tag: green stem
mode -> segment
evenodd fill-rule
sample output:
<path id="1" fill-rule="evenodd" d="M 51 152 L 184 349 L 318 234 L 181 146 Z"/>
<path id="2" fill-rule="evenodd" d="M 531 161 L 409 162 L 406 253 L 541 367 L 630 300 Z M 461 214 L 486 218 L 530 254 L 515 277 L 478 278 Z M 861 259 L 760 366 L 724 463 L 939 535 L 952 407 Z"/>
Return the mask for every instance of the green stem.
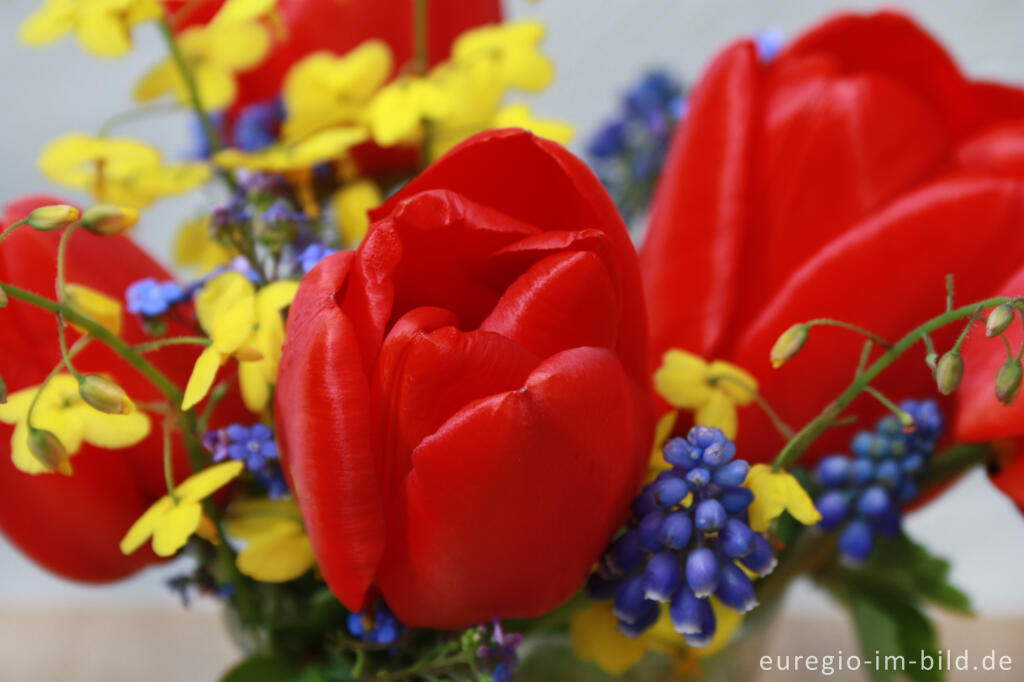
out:
<path id="1" fill-rule="evenodd" d="M 168 495 L 173 501 L 177 505 L 179 501 L 176 491 L 176 486 L 173 473 L 173 452 L 171 439 L 170 426 L 167 419 L 165 418 L 162 425 L 163 437 L 163 469 Z"/>
<path id="2" fill-rule="evenodd" d="M 169 346 L 180 345 L 192 345 L 209 346 L 211 343 L 211 339 L 204 337 L 173 337 L 137 344 L 131 348 L 138 353 L 149 353 Z"/>
<path id="3" fill-rule="evenodd" d="M 114 128 L 139 120 L 143 120 L 152 116 L 167 113 L 173 113 L 179 111 L 180 107 L 175 103 L 161 103 L 153 105 L 131 109 L 114 114 L 102 123 L 98 131 L 98 137 L 107 137 Z"/>
<path id="4" fill-rule="evenodd" d="M 874 343 L 871 339 L 866 340 L 861 353 L 855 373 L 855 377 L 861 374 L 866 366 L 870 356 Z"/>
<path id="5" fill-rule="evenodd" d="M 71 375 L 80 381 L 83 379 L 82 375 L 74 366 L 72 362 L 72 358 L 69 352 L 66 337 L 65 324 L 62 315 L 58 314 L 56 317 L 58 332 L 58 340 L 63 363 L 66 367 Z"/>
<path id="6" fill-rule="evenodd" d="M 210 117 L 202 103 L 194 72 L 184 56 L 169 24 L 165 19 L 161 19 L 156 22 L 160 32 L 166 44 L 188 94 L 191 107 L 198 117 L 209 142 L 211 150 L 215 153 L 224 148 L 224 143 Z M 218 174 L 229 188 L 233 191 L 237 189 L 237 184 L 233 175 L 224 169 L 218 168 Z"/>
<path id="7" fill-rule="evenodd" d="M 840 327 L 857 333 L 866 337 L 886 349 L 892 348 L 892 344 L 880 336 L 860 326 L 849 323 L 843 321 L 826 318 L 820 318 L 804 323 L 807 328 L 820 325 Z"/>
<path id="8" fill-rule="evenodd" d="M 755 390 L 740 379 L 730 375 L 725 374 L 709 376 L 708 382 L 713 385 L 723 380 L 733 383 L 749 393 L 754 400 L 762 410 L 769 418 L 775 428 L 782 436 L 785 441 L 792 438 L 795 432 L 778 414 L 771 406 L 766 399 Z"/>
<path id="9" fill-rule="evenodd" d="M 773 467 L 775 471 L 791 466 L 815 440 L 874 379 L 903 353 L 926 335 L 950 323 L 977 314 L 978 310 L 998 305 L 1014 299 L 1007 297 L 995 297 L 974 304 L 951 310 L 924 323 L 907 334 L 862 372 L 853 381 L 834 402 L 824 408 L 820 414 L 802 428 L 784 447 L 776 458 Z"/>
<path id="10" fill-rule="evenodd" d="M 984 306 L 978 305 L 974 310 L 967 323 L 964 327 L 956 342 L 950 352 L 955 354 L 959 354 L 962 345 L 966 339 L 971 329 L 982 313 Z"/>
<path id="11" fill-rule="evenodd" d="M 909 413 L 902 409 L 894 402 L 882 393 L 870 385 L 865 387 L 864 391 L 875 399 L 899 419 L 901 423 L 904 427 L 912 428 L 915 423 L 913 418 Z"/>
<path id="12" fill-rule="evenodd" d="M 65 299 L 66 275 L 66 262 L 68 246 L 71 234 L 78 226 L 78 222 L 67 227 L 62 234 L 58 246 L 56 266 L 57 270 L 55 286 L 57 300 L 63 302 Z"/>
<path id="13" fill-rule="evenodd" d="M 40 397 L 48 384 L 60 371 L 65 364 L 64 355 L 62 358 L 47 375 L 39 386 L 30 403 L 26 416 L 27 425 L 32 428 L 31 418 Z M 85 348 L 92 339 L 88 336 L 84 336 L 77 340 L 65 357 L 72 358 Z"/>
<path id="14" fill-rule="evenodd" d="M 0 243 L 2 243 L 5 238 L 18 227 L 28 224 L 28 218 L 26 218 L 11 224 L 0 233 Z"/>
<path id="15" fill-rule="evenodd" d="M 429 67 L 429 28 L 428 24 L 429 20 L 429 0 L 413 0 L 414 6 L 414 21 L 413 32 L 415 70 L 418 75 L 424 75 Z"/>
<path id="16" fill-rule="evenodd" d="M 947 273 L 945 277 L 946 293 L 946 311 L 949 312 L 953 310 L 954 302 L 954 278 L 952 273 Z"/>

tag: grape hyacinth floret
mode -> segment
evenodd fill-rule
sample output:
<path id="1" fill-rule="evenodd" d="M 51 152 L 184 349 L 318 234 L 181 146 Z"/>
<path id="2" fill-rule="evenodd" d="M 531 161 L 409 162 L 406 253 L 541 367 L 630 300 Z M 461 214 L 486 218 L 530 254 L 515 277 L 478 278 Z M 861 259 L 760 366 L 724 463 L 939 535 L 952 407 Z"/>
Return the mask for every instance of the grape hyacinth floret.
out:
<path id="1" fill-rule="evenodd" d="M 168 312 L 173 305 L 187 299 L 188 295 L 182 287 L 173 281 L 158 282 L 155 278 L 145 278 L 132 283 L 125 292 L 126 306 L 128 312 L 146 317 L 155 317 Z"/>
<path id="2" fill-rule="evenodd" d="M 815 476 L 823 490 L 815 503 L 823 517 L 819 525 L 825 531 L 842 528 L 838 542 L 839 555 L 847 563 L 856 565 L 862 562 L 871 554 L 877 535 L 894 536 L 900 532 L 903 507 L 918 495 L 917 483 L 926 471 L 938 439 L 943 434 L 944 418 L 933 400 L 905 400 L 898 406 L 914 419 L 913 430 L 906 432 L 898 417 L 891 414 L 879 419 L 874 430 L 860 430 L 851 441 L 852 457 L 841 454 L 828 456 L 819 462 Z"/>
<path id="3" fill-rule="evenodd" d="M 735 457 L 737 448 L 718 428 L 699 426 L 692 429 L 685 438 L 673 438 L 663 446 L 663 458 L 672 468 L 659 474 L 656 480 L 644 487 L 633 506 L 633 518 L 628 529 L 613 541 L 588 581 L 587 589 L 594 598 L 613 599 L 613 610 L 622 633 L 636 638 L 659 618 L 661 604 L 667 603 L 674 627 L 693 646 L 705 646 L 713 640 L 717 624 L 710 599 L 713 595 L 724 605 L 744 614 L 758 605 L 748 572 L 763 576 L 773 571 L 776 563 L 774 551 L 766 536 L 752 531 L 747 521 L 747 511 L 754 493 L 742 487 L 751 465 Z"/>
<path id="4" fill-rule="evenodd" d="M 404 627 L 382 601 L 372 612 L 368 609 L 364 611 L 350 613 L 347 618 L 347 628 L 350 634 L 369 644 L 380 645 L 392 644 L 402 636 Z"/>
<path id="5" fill-rule="evenodd" d="M 629 223 L 646 208 L 658 178 L 675 122 L 681 117 L 685 109 L 683 86 L 665 71 L 656 70 L 648 73 L 622 96 L 621 111 L 607 121 L 590 140 L 587 149 L 591 165 L 615 201 L 625 221 Z"/>

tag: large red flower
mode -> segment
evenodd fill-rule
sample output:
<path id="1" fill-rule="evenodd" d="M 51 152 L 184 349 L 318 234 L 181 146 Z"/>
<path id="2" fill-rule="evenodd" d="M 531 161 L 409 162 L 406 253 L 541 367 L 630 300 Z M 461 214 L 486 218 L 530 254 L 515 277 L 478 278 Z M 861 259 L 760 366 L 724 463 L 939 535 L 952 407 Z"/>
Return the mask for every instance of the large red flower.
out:
<path id="1" fill-rule="evenodd" d="M 162 466 L 162 435 L 156 417 L 150 436 L 131 449 L 107 450 L 85 444 L 72 458 L 73 475 L 46 474 L 28 475 L 15 468 L 11 459 L 12 426 L 0 423 L 0 529 L 21 551 L 54 573 L 76 580 L 101 582 L 122 578 L 157 560 L 148 548 L 124 557 L 117 544 L 130 526 L 166 489 Z M 11 392 L 39 384 L 60 359 L 55 316 L 13 299 L 0 312 L 0 373 Z M 67 267 L 67 282 L 84 285 L 120 299 L 131 282 L 147 277 L 170 279 L 170 275 L 125 236 L 98 237 L 79 229 L 70 240 Z M 59 232 L 44 233 L 22 226 L 0 244 L 0 281 L 52 298 L 54 293 L 55 264 Z M 112 376 L 135 401 L 156 401 L 164 398 L 145 379 L 100 343 L 94 342 L 76 357 L 75 364 L 82 372 L 101 372 Z M 174 346 L 146 356 L 181 386 L 187 380 L 196 351 Z M 58 198 L 33 196 L 10 203 L 0 223 L 0 228 L 24 217 L 37 206 L 62 203 Z M 131 343 L 148 339 L 136 318 L 125 316 L 122 337 Z M 184 478 L 188 470 L 183 450 L 178 448 L 174 470 Z"/>
<path id="2" fill-rule="evenodd" d="M 688 116 L 675 134 L 641 258 L 656 361 L 669 346 L 731 361 L 754 373 L 766 398 L 796 427 L 811 419 L 850 381 L 863 339 L 841 329 L 816 327 L 806 348 L 780 371 L 769 368 L 769 351 L 778 335 L 792 324 L 824 316 L 858 324 L 893 340 L 944 309 L 943 275 L 955 274 L 957 303 L 964 304 L 1024 284 L 1007 282 L 1024 261 L 1024 92 L 964 78 L 945 51 L 908 18 L 890 11 L 868 16 L 841 15 L 797 38 L 773 61 L 762 64 L 749 40 L 729 46 L 714 60 L 691 97 Z M 886 372 L 877 385 L 894 398 L 934 395 L 934 386 L 921 349 Z M 783 441 L 755 406 L 742 413 L 739 437 L 744 457 L 762 461 L 775 456 Z M 1021 432 L 1021 418 L 989 401 L 961 431 L 976 439 Z M 814 452 L 844 446 L 850 432 L 835 431 Z M 865 397 L 854 408 L 868 419 L 882 409 Z M 940 350 L 952 345 L 952 330 L 935 338 Z M 984 394 L 991 393 L 991 371 L 983 371 Z M 998 340 L 984 350 L 1004 353 Z"/>
<path id="3" fill-rule="evenodd" d="M 369 235 L 357 251 L 342 252 L 324 261 L 304 279 L 290 312 L 275 405 L 283 463 L 290 477 L 326 581 L 346 607 L 361 609 L 374 583 L 403 623 L 419 626 L 458 627 L 502 617 L 532 617 L 551 609 L 573 594 L 625 514 L 644 473 L 652 431 L 645 321 L 635 253 L 615 208 L 594 176 L 563 148 L 517 129 L 480 134 L 451 151 L 376 211 Z"/>

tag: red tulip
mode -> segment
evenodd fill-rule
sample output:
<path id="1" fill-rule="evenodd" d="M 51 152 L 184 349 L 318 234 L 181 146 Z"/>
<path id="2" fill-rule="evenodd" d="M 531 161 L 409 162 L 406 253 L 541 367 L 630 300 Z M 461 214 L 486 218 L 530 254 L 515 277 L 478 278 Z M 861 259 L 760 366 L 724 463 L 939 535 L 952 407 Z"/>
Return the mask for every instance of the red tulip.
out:
<path id="1" fill-rule="evenodd" d="M 304 279 L 290 312 L 275 405 L 283 464 L 292 481 L 323 575 L 338 598 L 351 610 L 363 608 L 374 584 L 402 622 L 416 626 L 457 627 L 501 618 L 537 616 L 564 601 L 576 590 L 626 513 L 645 471 L 652 431 L 645 321 L 635 253 L 613 204 L 589 169 L 559 146 L 515 129 L 480 134 L 451 151 L 375 212 L 370 233 L 358 250 L 330 256 Z"/>
<path id="2" fill-rule="evenodd" d="M 162 436 L 159 422 L 154 416 L 152 433 L 136 446 L 123 450 L 106 450 L 85 444 L 71 459 L 74 472 L 70 477 L 57 474 L 28 475 L 15 468 L 11 460 L 11 426 L 0 423 L 0 529 L 21 551 L 52 572 L 71 579 L 94 582 L 114 581 L 158 560 L 147 548 L 127 557 L 121 554 L 117 543 L 131 525 L 166 490 L 162 466 Z M 60 359 L 55 316 L 12 298 L 7 308 L 0 309 L 0 373 L 11 392 L 40 384 Z M 66 279 L 121 299 L 130 282 L 147 277 L 167 279 L 171 276 L 126 237 L 99 237 L 78 229 L 70 240 Z M 53 298 L 58 232 L 38 232 L 27 226 L 18 228 L 0 244 L 0 281 Z M 97 341 L 74 358 L 79 371 L 108 373 L 135 401 L 156 401 L 164 398 L 132 368 Z M 173 347 L 146 356 L 181 386 L 186 381 L 196 354 L 186 347 Z M 65 203 L 52 197 L 32 196 L 10 203 L 0 223 L 0 228 L 23 218 L 37 206 Z M 131 343 L 148 339 L 135 317 L 125 316 L 122 337 Z M 175 468 L 183 479 L 188 469 L 184 451 L 178 447 Z"/>
<path id="3" fill-rule="evenodd" d="M 769 367 L 769 352 L 777 337 L 792 324 L 826 316 L 856 324 L 894 340 L 944 309 L 944 274 L 954 273 L 958 305 L 993 295 L 1024 261 L 1024 91 L 966 80 L 943 49 L 909 19 L 889 11 L 867 16 L 841 15 L 797 38 L 773 61 L 762 64 L 749 40 L 732 45 L 715 59 L 691 96 L 688 115 L 674 136 L 641 258 L 656 361 L 671 346 L 738 364 L 758 378 L 762 394 L 796 428 L 810 420 L 850 382 L 864 338 L 838 328 L 814 327 L 804 350 L 778 371 Z M 884 373 L 876 386 L 895 399 L 935 395 L 934 383 L 920 347 Z M 741 451 L 749 460 L 769 461 L 784 443 L 755 405 L 742 412 L 739 433 Z M 850 430 L 835 429 L 812 452 L 819 454 L 847 446 Z M 865 395 L 854 406 L 863 424 L 883 410 Z M 959 327 L 935 336 L 940 352 L 951 346 Z M 1002 344 L 994 340 L 991 352 L 1002 353 Z M 986 437 L 980 426 L 973 436 Z"/>

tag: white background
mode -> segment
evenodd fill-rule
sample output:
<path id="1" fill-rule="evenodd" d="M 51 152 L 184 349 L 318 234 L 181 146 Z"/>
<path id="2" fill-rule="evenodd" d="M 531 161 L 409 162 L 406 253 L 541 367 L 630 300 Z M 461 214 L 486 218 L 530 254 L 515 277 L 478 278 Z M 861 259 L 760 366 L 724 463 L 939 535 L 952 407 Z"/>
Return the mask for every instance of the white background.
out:
<path id="1" fill-rule="evenodd" d="M 612 111 L 615 96 L 646 67 L 663 64 L 692 81 L 715 51 L 734 38 L 777 26 L 790 36 L 839 7 L 871 8 L 874 2 L 676 0 L 543 0 L 538 3 L 506 0 L 512 16 L 541 16 L 549 25 L 546 48 L 558 64 L 559 76 L 550 91 L 536 100 L 537 113 L 571 120 L 584 136 Z M 35 158 L 45 142 L 68 131 L 94 132 L 110 113 L 130 108 L 130 86 L 146 67 L 162 58 L 161 43 L 151 28 L 137 29 L 137 47 L 130 56 L 112 62 L 86 56 L 70 38 L 46 50 L 24 48 L 15 42 L 16 26 L 36 4 L 25 0 L 0 2 L 0 93 L 0 201 L 38 190 L 53 190 L 35 169 Z M 967 479 L 909 521 L 909 532 L 937 552 L 955 560 L 955 580 L 971 594 L 981 616 L 1024 615 L 1024 591 L 1020 590 L 1020 568 L 1024 563 L 1024 521 L 979 473 Z M 1024 83 L 1024 3 L 1007 0 L 903 2 L 949 48 L 969 75 Z M 80 587 L 54 578 L 36 569 L 0 538 L 0 610 L 10 607 L 47 608 L 100 608 L 119 606 L 178 609 L 177 602 L 161 584 L 174 567 L 155 570 L 109 588 Z M 208 198 L 196 197 L 162 203 L 146 214 L 137 234 L 157 255 L 165 255 L 175 226 L 188 211 L 200 210 Z M 184 120 L 176 115 L 126 127 L 121 132 L 157 142 L 170 157 L 181 153 L 188 141 Z M 815 613 L 828 606 L 807 587 L 791 594 L 790 610 Z"/>

